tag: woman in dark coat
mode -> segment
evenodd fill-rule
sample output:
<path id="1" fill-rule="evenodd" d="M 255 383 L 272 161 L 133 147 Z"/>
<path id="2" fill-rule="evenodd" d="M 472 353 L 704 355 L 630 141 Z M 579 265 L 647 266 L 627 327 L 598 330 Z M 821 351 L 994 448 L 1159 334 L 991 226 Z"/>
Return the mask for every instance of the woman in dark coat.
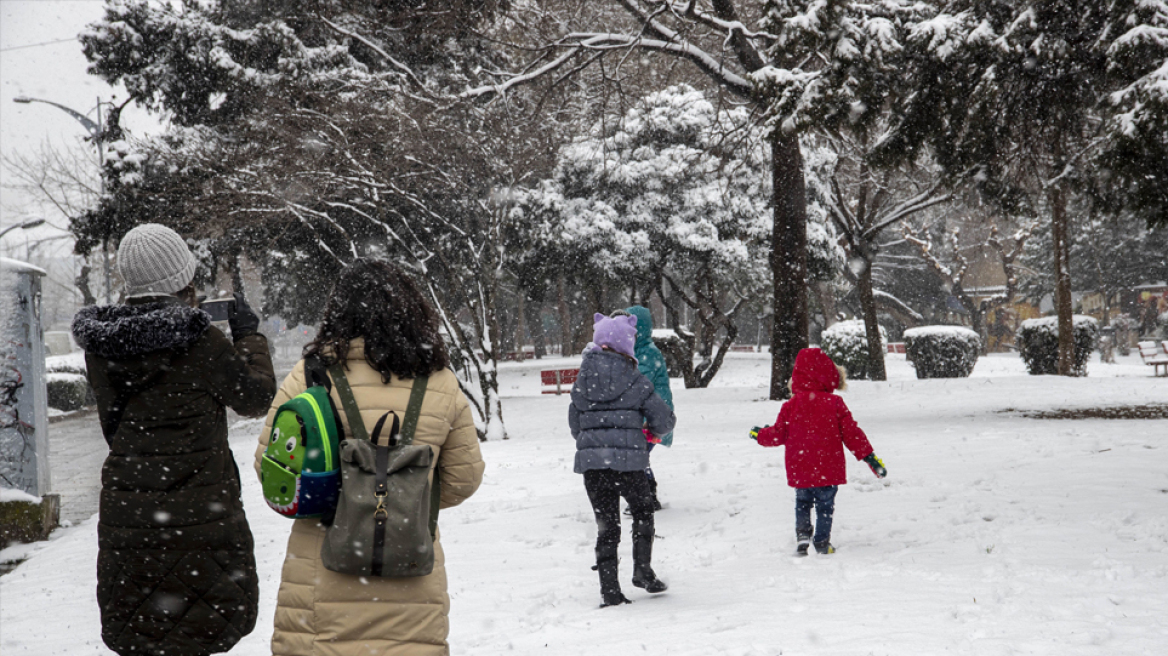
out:
<path id="1" fill-rule="evenodd" d="M 103 466 L 99 518 L 98 594 L 104 643 L 121 656 L 196 656 L 227 651 L 254 628 L 259 602 L 253 540 L 241 503 L 239 474 L 227 440 L 226 406 L 245 416 L 262 416 L 276 391 L 266 339 L 257 332 L 260 321 L 238 294 L 230 322 L 234 344 L 197 308 L 192 285 L 195 260 L 178 234 L 158 224 L 145 224 L 127 233 L 118 250 L 118 263 L 128 297 L 125 305 L 88 307 L 77 313 L 72 333 L 86 352 L 88 377 L 97 397 L 100 422 L 111 451 Z"/>

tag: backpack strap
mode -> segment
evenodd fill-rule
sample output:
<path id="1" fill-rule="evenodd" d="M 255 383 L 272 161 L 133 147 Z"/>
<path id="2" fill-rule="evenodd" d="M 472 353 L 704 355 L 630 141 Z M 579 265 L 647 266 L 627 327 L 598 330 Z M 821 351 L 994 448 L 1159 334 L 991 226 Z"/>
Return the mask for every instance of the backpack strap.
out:
<path id="1" fill-rule="evenodd" d="M 402 424 L 400 440 L 401 444 L 412 444 L 417 427 L 424 398 L 428 383 L 428 376 L 422 376 L 414 379 L 410 398 Z M 435 539 L 439 511 L 440 495 L 440 468 L 436 465 L 433 470 L 433 477 L 431 489 L 429 527 L 431 538 Z"/>
<path id="2" fill-rule="evenodd" d="M 355 439 L 362 440 L 369 440 L 369 435 L 362 419 L 350 385 L 345 374 L 342 363 L 338 361 L 327 369 L 334 383 L 349 425 L 350 432 Z"/>
<path id="3" fill-rule="evenodd" d="M 386 529 L 388 514 L 384 506 L 388 491 L 387 479 L 390 447 L 394 446 L 400 429 L 400 422 L 396 413 L 388 411 L 379 418 L 371 438 L 375 446 L 375 480 L 374 495 L 377 500 L 377 506 L 374 512 L 374 526 L 371 565 L 371 573 L 375 576 L 381 576 L 383 565 L 383 555 L 386 537 Z M 394 419 L 387 437 L 381 434 L 387 420 L 391 415 Z"/>
<path id="4" fill-rule="evenodd" d="M 408 404 L 401 428 L 401 443 L 406 445 L 412 444 L 428 383 L 428 376 L 422 376 L 414 379 Z"/>
<path id="5" fill-rule="evenodd" d="M 304 367 L 306 382 L 309 387 L 320 386 L 325 387 L 327 391 L 332 392 L 332 383 L 328 374 L 328 370 L 317 355 L 310 355 L 304 359 Z"/>

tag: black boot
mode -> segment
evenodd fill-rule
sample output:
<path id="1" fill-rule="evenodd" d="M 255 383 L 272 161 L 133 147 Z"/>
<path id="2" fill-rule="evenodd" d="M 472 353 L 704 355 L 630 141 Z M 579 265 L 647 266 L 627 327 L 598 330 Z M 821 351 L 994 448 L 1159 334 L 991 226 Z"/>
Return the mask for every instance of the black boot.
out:
<path id="1" fill-rule="evenodd" d="M 805 534 L 797 533 L 797 549 L 796 556 L 803 557 L 807 556 L 810 544 L 811 536 L 810 534 Z"/>
<path id="2" fill-rule="evenodd" d="M 597 549 L 597 564 L 595 569 L 598 571 L 602 596 L 602 607 L 631 603 L 622 593 L 619 581 L 619 562 L 615 547 L 603 550 Z"/>
<path id="3" fill-rule="evenodd" d="M 634 565 L 633 586 L 645 589 L 649 593 L 660 593 L 667 590 L 667 586 L 664 582 L 657 578 L 651 566 L 653 535 L 650 528 L 649 533 L 639 532 L 635 533 L 633 547 Z"/>
<path id="4" fill-rule="evenodd" d="M 654 512 L 663 510 L 663 506 L 658 499 L 657 494 L 657 481 L 653 478 L 649 478 L 649 485 L 653 508 Z"/>

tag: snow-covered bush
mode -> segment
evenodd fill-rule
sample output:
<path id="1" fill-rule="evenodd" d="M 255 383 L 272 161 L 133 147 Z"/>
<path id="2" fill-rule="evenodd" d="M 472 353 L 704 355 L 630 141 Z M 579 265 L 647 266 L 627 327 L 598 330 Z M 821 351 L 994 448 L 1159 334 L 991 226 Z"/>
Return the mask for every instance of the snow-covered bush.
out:
<path id="1" fill-rule="evenodd" d="M 47 403 L 50 408 L 65 411 L 71 411 L 97 403 L 94 394 L 87 380 L 84 353 L 79 352 L 46 358 Z"/>
<path id="2" fill-rule="evenodd" d="M 85 375 L 87 372 L 84 353 L 77 352 L 62 355 L 46 357 L 46 365 L 45 369 L 46 373 L 64 373 Z"/>
<path id="3" fill-rule="evenodd" d="M 1056 316 L 1051 316 L 1023 321 L 1016 335 L 1016 346 L 1031 375 L 1058 374 L 1058 320 Z M 1072 375 L 1085 376 L 1087 361 L 1096 344 L 1099 332 L 1099 324 L 1094 318 L 1075 314 L 1073 321 L 1074 349 L 1072 367 Z"/>
<path id="4" fill-rule="evenodd" d="M 837 364 L 845 368 L 850 379 L 868 379 L 870 369 L 868 344 L 864 322 L 860 320 L 850 320 L 836 323 L 821 333 L 820 348 Z M 881 349 L 886 349 L 887 337 L 885 329 L 880 326 Z"/>
<path id="5" fill-rule="evenodd" d="M 981 338 L 975 331 L 960 326 L 924 326 L 906 330 L 903 335 L 907 358 L 915 368 L 918 379 L 935 378 L 953 378 L 968 377 L 973 370 L 979 356 L 981 347 Z"/>
<path id="6" fill-rule="evenodd" d="M 657 348 L 661 351 L 666 362 L 667 372 L 670 377 L 682 377 L 683 373 L 680 359 L 685 351 L 681 338 L 675 330 L 658 328 L 652 331 L 652 340 Z"/>
<path id="7" fill-rule="evenodd" d="M 46 375 L 47 403 L 50 408 L 65 411 L 71 411 L 80 409 L 95 402 L 94 395 L 85 376 L 73 373 L 50 373 Z"/>

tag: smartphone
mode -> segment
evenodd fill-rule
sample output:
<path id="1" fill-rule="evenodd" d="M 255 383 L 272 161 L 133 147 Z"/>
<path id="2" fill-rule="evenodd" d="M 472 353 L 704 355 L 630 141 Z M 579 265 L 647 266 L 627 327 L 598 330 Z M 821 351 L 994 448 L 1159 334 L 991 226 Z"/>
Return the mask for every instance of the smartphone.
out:
<path id="1" fill-rule="evenodd" d="M 204 301 L 199 307 L 209 314 L 213 323 L 223 322 L 227 322 L 235 303 L 235 299 L 223 299 L 219 300 L 214 300 Z"/>

